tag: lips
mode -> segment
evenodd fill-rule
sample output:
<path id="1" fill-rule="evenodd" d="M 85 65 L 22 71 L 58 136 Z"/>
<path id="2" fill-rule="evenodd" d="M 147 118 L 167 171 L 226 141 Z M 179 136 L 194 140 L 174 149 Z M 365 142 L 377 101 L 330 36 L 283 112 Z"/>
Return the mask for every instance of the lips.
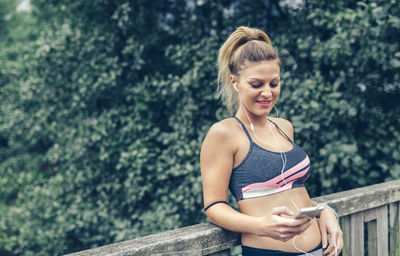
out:
<path id="1" fill-rule="evenodd" d="M 272 102 L 272 100 L 258 100 L 260 101 L 255 101 L 262 107 L 268 107 Z"/>
<path id="2" fill-rule="evenodd" d="M 268 104 L 272 101 L 270 100 L 263 100 L 262 101 L 258 101 L 256 102 L 264 104 Z"/>

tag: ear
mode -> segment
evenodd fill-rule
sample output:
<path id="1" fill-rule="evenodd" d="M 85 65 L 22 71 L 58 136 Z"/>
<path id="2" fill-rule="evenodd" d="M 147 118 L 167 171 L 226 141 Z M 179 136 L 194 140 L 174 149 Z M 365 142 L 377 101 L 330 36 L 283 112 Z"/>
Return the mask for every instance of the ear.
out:
<path id="1" fill-rule="evenodd" d="M 230 77 L 230 78 L 232 85 L 236 82 L 237 84 L 238 80 L 235 76 L 231 74 Z"/>
<path id="2" fill-rule="evenodd" d="M 236 92 L 237 91 L 239 94 L 239 90 L 237 84 L 237 78 L 235 76 L 231 75 L 230 78 L 232 85 L 232 86 Z"/>

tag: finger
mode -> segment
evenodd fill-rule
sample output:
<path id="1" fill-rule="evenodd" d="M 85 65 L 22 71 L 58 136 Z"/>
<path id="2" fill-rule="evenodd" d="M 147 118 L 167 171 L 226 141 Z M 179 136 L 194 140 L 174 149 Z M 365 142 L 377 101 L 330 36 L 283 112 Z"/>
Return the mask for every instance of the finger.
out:
<path id="1" fill-rule="evenodd" d="M 331 256 L 331 254 L 333 250 L 333 247 L 330 243 L 329 246 L 324 250 L 323 255 L 330 256 Z"/>
<path id="2" fill-rule="evenodd" d="M 330 256 L 335 256 L 339 254 L 337 253 L 336 255 L 337 250 L 334 246 L 332 250 L 329 255 Z"/>
<path id="3" fill-rule="evenodd" d="M 275 207 L 271 210 L 271 214 L 276 215 L 280 215 L 285 214 L 290 216 L 294 215 L 294 212 L 290 210 L 290 209 L 285 206 L 281 206 L 283 207 Z"/>
<path id="4" fill-rule="evenodd" d="M 326 255 L 330 256 L 334 256 L 335 254 L 336 237 L 337 233 L 333 233 L 335 234 L 330 234 L 329 245 L 327 249 L 325 250 L 327 251 Z"/>
<path id="5" fill-rule="evenodd" d="M 338 256 L 339 254 L 339 252 L 334 246 L 332 250 L 329 255 L 330 256 Z"/>
<path id="6" fill-rule="evenodd" d="M 339 255 L 343 248 L 343 237 L 341 233 L 339 233 L 337 240 L 338 255 Z"/>
<path id="7" fill-rule="evenodd" d="M 281 233 L 284 234 L 290 234 L 292 233 L 296 235 L 303 233 L 311 224 L 309 223 L 305 223 L 305 224 L 298 226 L 281 226 Z"/>
<path id="8" fill-rule="evenodd" d="M 304 230 L 308 227 L 309 223 L 308 221 L 306 222 L 301 221 L 297 220 L 293 220 L 285 218 L 287 219 L 283 221 L 278 225 L 281 227 L 286 228 L 290 230 Z"/>
<path id="9" fill-rule="evenodd" d="M 334 248 L 333 244 L 329 244 L 326 249 L 325 249 L 323 254 L 325 255 L 329 255 L 334 249 Z"/>
<path id="10" fill-rule="evenodd" d="M 303 232 L 307 229 L 312 225 L 313 221 L 308 220 L 301 225 L 297 227 L 296 228 L 301 232 Z"/>
<path id="11" fill-rule="evenodd" d="M 339 233 L 335 232 L 331 234 L 330 233 L 330 237 L 329 241 L 330 240 L 329 242 L 332 246 L 334 250 L 337 246 L 337 238 L 338 234 Z"/>
<path id="12" fill-rule="evenodd" d="M 289 227 L 284 227 L 284 229 L 286 233 L 290 233 L 296 235 L 298 235 L 302 233 L 312 225 L 312 222 L 307 222 L 303 224 L 304 225 Z"/>
<path id="13" fill-rule="evenodd" d="M 295 227 L 299 227 L 305 225 L 311 225 L 313 220 L 313 219 L 308 218 L 304 217 L 305 218 L 295 219 L 289 219 L 289 223 L 288 221 L 289 226 Z"/>
<path id="14" fill-rule="evenodd" d="M 328 256 L 335 256 L 335 250 L 333 249 L 329 252 Z"/>
<path id="15" fill-rule="evenodd" d="M 324 226 L 320 227 L 322 242 L 322 246 L 325 250 L 327 246 L 327 235 L 326 228 L 327 227 Z"/>

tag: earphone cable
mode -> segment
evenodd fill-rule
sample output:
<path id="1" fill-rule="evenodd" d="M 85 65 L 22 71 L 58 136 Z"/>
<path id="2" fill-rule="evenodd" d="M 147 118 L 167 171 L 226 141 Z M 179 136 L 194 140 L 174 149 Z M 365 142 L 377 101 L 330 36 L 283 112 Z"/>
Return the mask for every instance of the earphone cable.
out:
<path id="1" fill-rule="evenodd" d="M 274 141 L 277 146 L 278 150 L 279 150 L 282 162 L 282 168 L 280 174 L 281 177 L 285 184 L 285 186 L 289 189 L 289 193 L 291 201 L 294 206 L 297 210 L 301 210 L 299 208 L 294 201 L 293 198 L 292 194 L 286 181 L 283 175 L 284 170 L 286 166 L 287 160 L 286 155 L 281 149 L 278 142 L 277 141 L 276 137 L 271 125 L 269 127 L 273 136 Z M 243 105 L 242 105 L 247 117 L 250 124 L 250 126 L 254 136 L 261 142 L 267 145 L 271 145 L 263 141 L 256 136 L 254 126 L 251 121 L 248 114 Z M 311 255 L 305 251 L 302 250 L 295 245 L 295 239 L 296 239 L 298 235 L 297 235 L 293 238 L 292 242 L 293 246 L 300 252 L 305 253 L 306 256 Z M 268 118 L 266 115 L 266 117 L 267 121 L 271 122 Z M 279 111 L 277 111 L 277 112 L 279 116 Z"/>
<path id="2" fill-rule="evenodd" d="M 254 136 L 261 142 L 274 148 L 276 148 L 279 150 L 282 162 L 282 167 L 280 176 L 284 182 L 286 187 L 289 191 L 290 198 L 292 203 L 294 206 L 298 211 L 300 210 L 298 206 L 296 204 L 293 199 L 292 192 L 283 175 L 284 170 L 286 167 L 287 160 L 285 152 L 283 152 L 277 141 L 276 137 L 271 125 L 269 125 L 269 127 L 273 136 L 274 141 L 276 145 L 276 147 L 268 143 L 266 143 L 262 140 L 256 135 L 254 126 L 241 100 L 240 101 L 240 102 L 242 106 L 250 124 L 250 127 L 252 131 Z M 302 250 L 296 246 L 295 241 L 298 236 L 299 235 L 295 235 L 292 240 L 292 243 L 296 250 L 303 253 L 307 256 L 312 255 L 307 252 Z M 336 240 L 334 239 L 335 256 L 337 256 L 337 249 Z M 277 119 L 279 116 L 279 112 L 275 106 L 273 106 L 277 112 Z M 268 116 L 266 116 L 267 121 L 272 122 L 272 121 L 268 119 Z M 336 211 L 332 211 L 335 213 L 336 217 L 337 217 Z"/>

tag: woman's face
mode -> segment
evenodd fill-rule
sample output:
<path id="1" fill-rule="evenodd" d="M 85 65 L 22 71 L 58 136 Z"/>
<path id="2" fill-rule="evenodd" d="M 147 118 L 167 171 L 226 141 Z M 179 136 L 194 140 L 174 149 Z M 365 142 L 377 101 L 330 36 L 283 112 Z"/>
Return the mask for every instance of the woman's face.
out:
<path id="1" fill-rule="evenodd" d="M 237 82 L 237 86 L 239 90 L 239 96 L 241 103 L 238 108 L 240 112 L 244 106 L 249 115 L 260 116 L 264 116 L 269 114 L 278 99 L 280 92 L 280 68 L 278 60 L 272 61 L 265 61 L 254 63 L 248 62 L 241 71 L 237 81 L 237 77 L 231 76 L 232 82 Z"/>

